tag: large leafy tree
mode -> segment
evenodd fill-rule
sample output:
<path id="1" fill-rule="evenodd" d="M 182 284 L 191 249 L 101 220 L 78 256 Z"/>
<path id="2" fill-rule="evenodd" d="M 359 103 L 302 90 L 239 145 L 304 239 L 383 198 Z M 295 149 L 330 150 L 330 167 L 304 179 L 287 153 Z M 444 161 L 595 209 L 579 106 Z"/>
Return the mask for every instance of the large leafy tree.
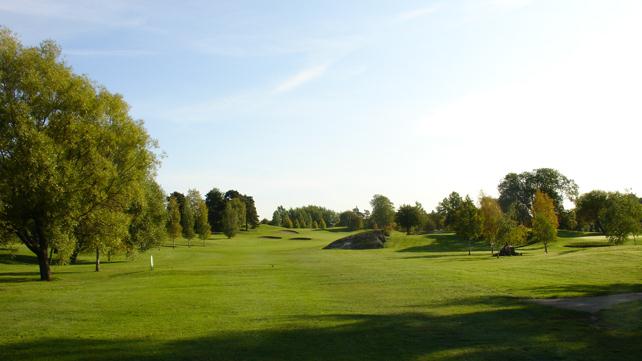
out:
<path id="1" fill-rule="evenodd" d="M 417 227 L 421 225 L 422 216 L 420 207 L 405 204 L 407 205 L 401 205 L 396 213 L 395 218 L 397 224 L 405 229 L 407 234 L 410 234 L 413 227 Z"/>
<path id="2" fill-rule="evenodd" d="M 460 207 L 456 210 L 455 219 L 456 221 L 454 226 L 457 236 L 468 241 L 468 254 L 471 255 L 471 242 L 476 239 L 481 235 L 482 225 L 482 219 L 479 210 L 469 196 L 466 196 Z"/>
<path id="3" fill-rule="evenodd" d="M 593 191 L 583 194 L 576 200 L 576 213 L 578 221 L 581 224 L 589 227 L 602 233 L 606 233 L 600 219 L 600 212 L 607 207 L 609 193 L 599 190 L 593 190 Z"/>
<path id="4" fill-rule="evenodd" d="M 191 245 L 191 241 L 195 236 L 195 228 L 194 230 L 195 222 L 195 217 L 194 210 L 191 203 L 186 199 L 185 199 L 181 213 L 181 220 L 182 234 L 184 238 L 188 240 L 188 247 L 192 246 Z"/>
<path id="5" fill-rule="evenodd" d="M 532 216 L 532 203 L 536 192 L 540 191 L 548 195 L 553 201 L 556 213 L 560 213 L 564 210 L 563 203 L 566 198 L 574 202 L 578 195 L 578 186 L 573 180 L 565 176 L 555 169 L 547 168 L 540 168 L 529 172 L 524 172 L 519 174 L 513 173 L 507 174 L 498 186 L 499 195 L 499 203 L 505 213 L 511 206 L 515 207 L 515 212 L 520 223 L 527 225 L 531 223 Z"/>
<path id="6" fill-rule="evenodd" d="M 395 209 L 393 204 L 390 199 L 380 194 L 375 194 L 370 202 L 372 209 L 370 217 L 371 222 L 374 228 L 377 228 L 389 231 L 392 227 L 394 222 L 395 214 Z"/>
<path id="7" fill-rule="evenodd" d="M 165 227 L 167 218 L 167 212 L 164 201 L 165 197 L 163 190 L 153 178 L 148 177 L 142 194 L 130 207 L 128 211 L 132 218 L 129 227 L 128 237 L 126 241 L 129 249 L 137 249 L 142 251 L 159 246 L 167 237 L 167 232 Z"/>
<path id="8" fill-rule="evenodd" d="M 553 199 L 543 192 L 537 191 L 534 198 L 532 207 L 533 219 L 533 235 L 534 239 L 544 244 L 545 253 L 547 253 L 547 247 L 550 242 L 555 240 L 556 238 L 558 223 L 558 219 L 555 213 L 555 208 Z"/>
<path id="9" fill-rule="evenodd" d="M 637 196 L 633 194 L 624 194 L 617 192 L 609 193 L 605 208 L 600 210 L 599 217 L 601 223 L 604 227 L 605 233 L 610 242 L 617 244 L 621 244 L 631 235 L 636 235 L 640 233 L 642 224 L 642 206 Z"/>
<path id="10" fill-rule="evenodd" d="M 48 251 L 52 245 L 61 251 L 75 249 L 79 225 L 92 223 L 112 212 L 122 214 L 153 169 L 156 159 L 151 149 L 153 144 L 141 122 L 134 121 L 129 115 L 129 107 L 121 97 L 95 85 L 84 76 L 75 75 L 65 63 L 59 60 L 60 50 L 54 42 L 46 41 L 35 47 L 25 47 L 7 30 L 0 30 L 0 205 L 0 218 L 7 228 L 13 233 L 37 256 L 41 280 L 51 280 Z M 107 227 L 94 227 L 100 231 Z"/>
<path id="11" fill-rule="evenodd" d="M 354 211 L 348 210 L 349 211 L 342 212 L 339 216 L 339 224 L 347 228 L 352 231 L 357 230 L 363 228 L 364 223 L 362 217 Z"/>

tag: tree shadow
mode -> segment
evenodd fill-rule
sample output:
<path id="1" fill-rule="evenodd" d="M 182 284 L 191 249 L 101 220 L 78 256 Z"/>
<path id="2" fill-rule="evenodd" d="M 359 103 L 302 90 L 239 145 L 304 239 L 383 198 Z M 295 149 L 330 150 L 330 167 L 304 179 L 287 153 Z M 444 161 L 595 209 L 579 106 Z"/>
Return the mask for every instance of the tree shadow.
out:
<path id="1" fill-rule="evenodd" d="M 427 234 L 424 238 L 433 240 L 430 244 L 410 247 L 398 250 L 397 252 L 467 252 L 469 248 L 469 242 L 458 237 L 454 234 Z M 486 243 L 482 241 L 470 241 L 470 251 L 490 251 L 490 246 Z"/>
<path id="2" fill-rule="evenodd" d="M 462 300 L 463 304 L 475 306 L 473 312 L 452 314 L 446 313 L 343 314 L 292 316 L 292 321 L 315 326 L 212 333 L 206 336 L 176 339 L 168 341 L 150 338 L 113 338 L 97 339 L 64 337 L 36 339 L 5 344 L 2 350 L 5 359 L 18 360 L 85 360 L 89 354 L 92 360 L 246 360 L 391 360 L 406 361 L 424 359 L 449 361 L 454 360 L 603 360 L 608 359 L 637 360 L 642 352 L 641 333 L 639 328 L 620 333 L 604 327 L 596 327 L 595 321 L 587 314 L 528 303 L 508 297 L 480 297 Z"/>
<path id="3" fill-rule="evenodd" d="M 0 254 L 0 264 L 8 264 L 12 265 L 21 264 L 38 264 L 37 256 L 33 255 L 13 254 Z"/>

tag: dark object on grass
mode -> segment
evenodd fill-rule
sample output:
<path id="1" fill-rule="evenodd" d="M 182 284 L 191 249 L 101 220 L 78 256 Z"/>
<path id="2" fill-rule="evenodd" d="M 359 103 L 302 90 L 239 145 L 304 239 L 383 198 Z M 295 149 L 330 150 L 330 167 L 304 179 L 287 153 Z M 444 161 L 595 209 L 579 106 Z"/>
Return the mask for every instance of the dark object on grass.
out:
<path id="1" fill-rule="evenodd" d="M 522 254 L 517 252 L 516 252 L 514 247 L 511 245 L 505 244 L 500 250 L 498 254 L 495 254 L 495 256 L 517 256 Z"/>
<path id="2" fill-rule="evenodd" d="M 312 238 L 306 237 L 292 237 L 294 238 L 290 238 L 290 240 L 312 240 Z"/>
<path id="3" fill-rule="evenodd" d="M 278 236 L 273 236 L 265 235 L 267 236 L 262 236 L 259 238 L 274 239 L 282 239 L 282 237 Z"/>
<path id="4" fill-rule="evenodd" d="M 386 238 L 382 230 L 375 230 L 352 235 L 335 241 L 323 248 L 326 249 L 374 249 L 383 248 Z"/>
<path id="5" fill-rule="evenodd" d="M 297 234 L 300 232 L 293 230 L 289 229 L 285 229 L 283 230 L 279 230 L 279 232 L 284 233 Z"/>

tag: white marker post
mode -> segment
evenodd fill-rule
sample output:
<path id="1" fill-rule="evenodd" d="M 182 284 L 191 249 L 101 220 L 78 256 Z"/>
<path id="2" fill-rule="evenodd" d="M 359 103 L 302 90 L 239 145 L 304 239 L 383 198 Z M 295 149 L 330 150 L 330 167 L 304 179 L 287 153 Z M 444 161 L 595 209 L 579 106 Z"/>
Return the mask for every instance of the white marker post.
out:
<path id="1" fill-rule="evenodd" d="M 154 264 L 153 255 L 150 255 L 150 263 L 151 271 L 155 270 L 154 269 Z"/>

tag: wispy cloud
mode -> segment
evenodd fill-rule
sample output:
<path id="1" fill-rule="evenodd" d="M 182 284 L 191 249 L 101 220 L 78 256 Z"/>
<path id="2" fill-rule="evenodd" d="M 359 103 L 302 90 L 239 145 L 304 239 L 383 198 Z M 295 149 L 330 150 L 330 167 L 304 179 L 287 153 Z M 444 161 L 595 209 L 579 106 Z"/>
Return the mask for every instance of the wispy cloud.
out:
<path id="1" fill-rule="evenodd" d="M 141 56 L 154 55 L 158 52 L 148 50 L 136 49 L 71 49 L 69 50 L 64 50 L 63 54 L 67 55 L 76 56 L 100 56 L 98 57 L 109 56 L 124 57 Z"/>
<path id="2" fill-rule="evenodd" d="M 328 67 L 327 63 L 305 69 L 299 72 L 288 78 L 276 86 L 273 91 L 275 94 L 287 92 L 292 90 L 306 83 L 323 75 L 326 71 Z"/>
<path id="3" fill-rule="evenodd" d="M 412 20 L 433 14 L 437 10 L 437 6 L 431 6 L 429 7 L 424 7 L 402 12 L 396 16 L 396 20 L 400 22 L 404 22 Z"/>

